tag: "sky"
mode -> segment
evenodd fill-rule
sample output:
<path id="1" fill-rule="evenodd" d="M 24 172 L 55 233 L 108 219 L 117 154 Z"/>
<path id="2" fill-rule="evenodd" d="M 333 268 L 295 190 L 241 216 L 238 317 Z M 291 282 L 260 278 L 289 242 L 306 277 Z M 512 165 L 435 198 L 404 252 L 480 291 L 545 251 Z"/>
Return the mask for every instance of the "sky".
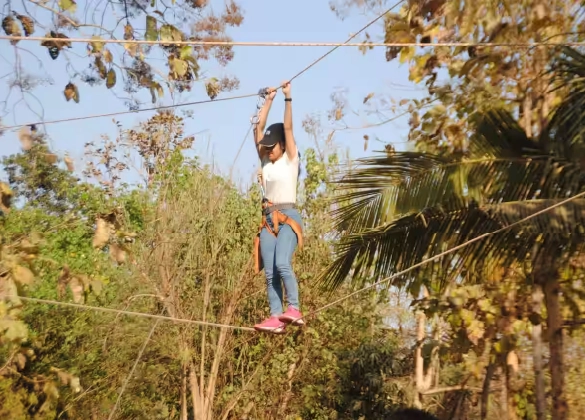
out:
<path id="1" fill-rule="evenodd" d="M 421 97 L 421 90 L 408 81 L 408 68 L 397 61 L 386 63 L 384 47 L 378 47 L 364 55 L 356 47 L 341 47 L 292 82 L 293 112 L 296 139 L 301 152 L 315 144 L 302 128 L 302 120 L 308 115 L 325 115 L 332 106 L 330 94 L 341 89 L 346 91 L 349 104 L 354 109 L 363 108 L 362 100 L 370 91 L 396 99 Z M 80 104 L 65 101 L 63 90 L 75 68 L 80 70 L 89 63 L 88 58 L 68 54 L 70 65 L 63 56 L 53 61 L 38 41 L 23 41 L 18 45 L 25 49 L 17 54 L 27 72 L 52 79 L 52 83 L 36 87 L 24 102 L 19 91 L 10 88 L 16 54 L 8 41 L 0 40 L 0 100 L 6 101 L 0 105 L 0 115 L 4 126 L 127 110 L 122 100 L 102 85 L 92 87 L 76 81 L 80 91 Z M 347 18 L 341 19 L 332 11 L 327 1 L 301 0 L 290 2 L 267 0 L 239 0 L 245 16 L 241 27 L 229 29 L 229 35 L 236 41 L 299 42 L 342 42 L 376 16 L 372 13 L 364 14 L 354 8 Z M 253 181 L 258 162 L 252 139 L 248 138 L 236 160 L 238 150 L 250 125 L 250 117 L 256 110 L 255 97 L 179 108 L 193 112 L 193 118 L 186 120 L 186 134 L 195 134 L 194 152 L 204 163 L 213 163 L 217 170 L 225 174 L 231 172 L 236 182 L 243 186 Z M 219 95 L 223 97 L 253 93 L 263 86 L 275 86 L 300 71 L 332 47 L 277 47 L 235 46 L 235 58 L 224 68 L 213 62 L 201 62 L 202 68 L 211 75 L 236 75 L 240 81 L 240 89 Z M 116 136 L 116 126 L 110 117 L 44 125 L 51 147 L 59 156 L 70 155 L 79 171 L 84 165 L 84 143 L 92 141 L 98 143 L 103 135 Z M 378 122 L 375 117 L 352 116 L 350 120 L 355 129 L 336 132 L 334 144 L 354 158 L 370 155 L 383 146 L 370 140 L 368 150 L 364 151 L 363 134 L 396 144 L 397 150 L 403 150 L 408 131 L 408 116 L 374 129 L 370 128 L 358 129 L 369 121 Z M 0 155 L 4 156 L 19 152 L 20 146 L 16 133 L 8 131 L 0 139 Z M 174 103 L 208 100 L 202 82 L 191 91 L 175 99 Z M 124 128 L 131 128 L 154 113 L 144 112 L 115 117 Z M 282 121 L 284 107 L 283 96 L 278 93 L 267 123 Z M 85 9 L 95 9 L 94 0 L 78 0 L 78 14 Z M 382 37 L 382 26 L 380 21 L 368 31 L 376 41 Z M 49 22 L 49 13 L 39 9 L 37 16 L 41 22 Z M 83 55 L 87 44 L 76 44 L 73 51 Z M 211 0 L 212 8 L 223 8 L 223 0 Z M 323 129 L 326 137 L 331 125 L 326 120 Z M 112 25 L 116 16 L 112 14 L 104 26 Z M 91 35 L 91 28 L 84 28 L 84 34 Z M 35 35 L 43 36 L 43 29 L 38 29 Z M 172 103 L 166 94 L 164 105 Z M 149 100 L 142 107 L 153 107 Z M 123 47 L 111 45 L 112 50 Z M 361 40 L 358 35 L 353 42 Z M 41 119 L 35 112 L 43 114 Z"/>

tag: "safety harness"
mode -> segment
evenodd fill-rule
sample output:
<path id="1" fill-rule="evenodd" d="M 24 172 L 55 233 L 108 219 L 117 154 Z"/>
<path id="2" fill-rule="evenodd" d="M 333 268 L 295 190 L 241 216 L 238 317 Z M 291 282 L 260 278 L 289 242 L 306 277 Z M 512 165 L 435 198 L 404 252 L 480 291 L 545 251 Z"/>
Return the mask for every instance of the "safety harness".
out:
<path id="1" fill-rule="evenodd" d="M 301 249 L 303 245 L 303 238 L 301 225 L 293 219 L 280 211 L 281 210 L 292 209 L 296 208 L 293 203 L 274 204 L 265 198 L 262 199 L 262 220 L 257 233 L 254 239 L 254 252 L 255 272 L 259 273 L 264 267 L 260 251 L 260 235 L 264 227 L 265 229 L 276 238 L 279 232 L 281 223 L 289 225 L 297 237 L 298 248 Z M 267 215 L 271 215 L 273 229 L 270 225 L 267 220 Z"/>
<path id="2" fill-rule="evenodd" d="M 261 174 L 258 179 L 262 193 L 262 220 L 257 233 L 254 239 L 254 254 L 255 272 L 259 274 L 264 267 L 260 251 L 260 235 L 264 227 L 269 233 L 277 237 L 281 224 L 285 224 L 289 225 L 297 237 L 297 243 L 300 250 L 303 245 L 303 240 L 302 229 L 299 223 L 280 211 L 283 210 L 296 208 L 295 203 L 284 203 L 274 204 L 265 197 L 265 192 L 262 183 Z M 255 126 L 258 124 L 258 117 L 260 110 L 264 104 L 268 92 L 268 88 L 261 88 L 258 93 L 259 97 L 257 103 L 257 110 L 255 115 L 251 119 L 251 123 Z M 271 215 L 273 229 L 267 221 L 267 215 Z M 253 133 L 256 134 L 256 126 Z"/>

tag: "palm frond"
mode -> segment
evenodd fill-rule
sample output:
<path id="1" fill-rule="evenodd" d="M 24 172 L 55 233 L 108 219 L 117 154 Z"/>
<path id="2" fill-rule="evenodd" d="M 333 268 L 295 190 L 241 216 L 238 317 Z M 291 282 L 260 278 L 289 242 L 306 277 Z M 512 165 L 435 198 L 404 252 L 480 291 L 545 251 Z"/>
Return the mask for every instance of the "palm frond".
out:
<path id="1" fill-rule="evenodd" d="M 360 168 L 346 172 L 342 178 L 336 182 L 338 191 L 347 191 L 334 198 L 333 203 L 335 207 L 332 212 L 336 230 L 350 233 L 377 226 L 388 222 L 400 214 L 426 207 L 432 198 L 419 193 L 427 185 L 436 186 L 437 181 L 434 173 L 436 169 L 450 164 L 454 160 L 420 153 L 405 152 L 358 160 Z M 401 199 L 401 192 L 407 190 L 410 184 L 417 182 L 419 191 L 411 191 L 406 201 Z M 446 186 L 440 190 L 446 191 Z"/>
<path id="2" fill-rule="evenodd" d="M 498 203 L 479 206 L 473 201 L 452 202 L 449 206 L 439 206 L 427 209 L 420 213 L 408 215 L 385 225 L 360 233 L 346 235 L 336 246 L 334 260 L 317 280 L 325 289 L 334 290 L 349 276 L 353 285 L 361 285 L 367 281 L 378 281 L 446 250 L 482 235 L 501 229 L 560 201 L 564 198 Z M 532 250 L 536 239 L 558 248 L 559 243 L 581 243 L 574 237 L 585 238 L 585 199 L 573 201 L 504 231 L 475 242 L 446 257 L 449 263 L 440 265 L 443 271 L 448 267 L 448 273 L 442 272 L 441 281 L 446 282 L 451 277 L 460 273 L 463 268 L 467 270 L 480 270 L 492 267 L 496 263 L 506 265 L 515 260 L 524 259 Z M 432 269 L 433 263 L 429 266 L 413 271 L 409 277 L 401 280 L 403 284 L 422 272 Z"/>
<path id="3" fill-rule="evenodd" d="M 426 209 L 420 213 L 407 215 L 383 226 L 360 233 L 345 235 L 335 248 L 335 258 L 329 267 L 323 271 L 318 280 L 324 288 L 331 290 L 336 288 L 348 277 L 354 285 L 361 285 L 367 281 L 377 281 L 413 265 L 427 258 L 446 250 L 450 247 L 483 233 L 501 228 L 501 224 L 496 220 L 491 218 L 472 201 L 452 202 L 449 206 L 440 206 Z M 449 263 L 441 266 L 443 270 L 448 266 L 451 274 L 457 273 L 463 260 L 455 254 L 451 254 Z M 446 281 L 449 277 L 449 273 L 443 273 L 442 280 Z M 417 270 L 411 276 L 421 275 L 421 270 Z M 432 264 L 422 270 L 431 270 Z M 401 281 L 408 282 L 408 278 Z"/>
<path id="4" fill-rule="evenodd" d="M 471 160 L 462 160 L 421 156 L 416 156 L 417 164 L 413 169 L 408 162 L 409 156 L 392 155 L 368 159 L 369 167 L 361 168 L 346 175 L 339 183 L 339 190 L 350 190 L 335 198 L 336 207 L 332 212 L 335 229 L 344 235 L 375 228 L 402 216 L 463 198 L 472 198 L 481 204 L 534 199 L 563 197 L 565 193 L 577 191 L 585 186 L 585 177 L 579 167 L 571 163 L 556 161 L 548 157 L 514 158 L 486 158 Z"/>
<path id="5" fill-rule="evenodd" d="M 545 161 L 551 159 L 533 139 L 527 138 L 524 132 L 507 111 L 493 110 L 474 118 L 477 129 L 470 145 L 468 157 L 464 159 L 409 152 L 387 154 L 358 160 L 358 168 L 347 172 L 336 182 L 338 191 L 343 192 L 333 200 L 334 207 L 333 214 L 336 231 L 350 233 L 375 227 L 408 213 L 417 211 L 457 197 L 471 196 L 479 201 L 486 192 L 486 180 L 492 190 L 505 178 L 517 180 L 527 177 L 531 180 L 536 179 L 534 172 L 526 171 L 524 165 L 536 160 Z"/>
<path id="6" fill-rule="evenodd" d="M 562 101 L 553 111 L 548 124 L 541 134 L 542 141 L 547 143 L 552 153 L 563 158 L 577 161 L 585 157 L 585 56 L 573 48 L 565 47 L 562 54 L 552 63 L 553 80 L 556 84 L 555 90 L 562 90 L 566 92 Z"/>
<path id="7" fill-rule="evenodd" d="M 484 156 L 489 156 L 495 158 L 521 158 L 545 156 L 546 152 L 536 140 L 527 137 L 525 131 L 508 111 L 501 109 L 492 109 L 484 113 L 474 115 L 472 123 L 475 128 L 469 147 L 470 156 L 477 158 Z"/>
<path id="8" fill-rule="evenodd" d="M 563 205 L 548 210 L 544 213 L 532 218 L 515 228 L 516 234 L 521 236 L 532 235 L 540 236 L 546 239 L 567 239 L 572 236 L 581 236 L 585 234 L 585 199 L 575 199 Z M 505 226 L 510 225 L 536 213 L 544 210 L 568 198 L 560 197 L 555 199 L 538 199 L 481 206 L 483 210 L 492 218 L 496 219 Z"/>
<path id="9" fill-rule="evenodd" d="M 417 153 L 398 153 L 360 160 L 362 167 L 348 173 L 337 182 L 338 191 L 343 192 L 334 201 L 337 207 L 333 212 L 335 228 L 343 235 L 336 247 L 336 259 L 318 280 L 326 287 L 335 289 L 348 275 L 354 283 L 380 279 L 441 252 L 446 246 L 454 246 L 512 223 L 548 204 L 585 189 L 585 176 L 578 160 L 566 153 L 575 153 L 575 139 L 583 134 L 581 128 L 585 107 L 585 57 L 580 56 L 572 71 L 580 77 L 579 96 L 572 97 L 576 104 L 559 107 L 556 123 L 537 140 L 528 137 L 510 113 L 497 109 L 476 116 L 469 150 L 465 157 L 446 157 Z M 533 249 L 534 241 L 547 241 L 555 252 L 562 247 L 562 238 L 567 238 L 570 245 L 576 243 L 571 236 L 583 234 L 578 227 L 585 223 L 584 202 L 579 201 L 533 219 L 529 222 L 473 243 L 450 257 L 450 263 L 442 265 L 442 270 L 457 273 L 462 269 L 475 270 L 495 261 L 501 264 L 526 257 Z M 553 149 L 564 153 L 551 153 L 546 142 L 551 136 L 561 145 L 563 141 L 571 147 Z"/>

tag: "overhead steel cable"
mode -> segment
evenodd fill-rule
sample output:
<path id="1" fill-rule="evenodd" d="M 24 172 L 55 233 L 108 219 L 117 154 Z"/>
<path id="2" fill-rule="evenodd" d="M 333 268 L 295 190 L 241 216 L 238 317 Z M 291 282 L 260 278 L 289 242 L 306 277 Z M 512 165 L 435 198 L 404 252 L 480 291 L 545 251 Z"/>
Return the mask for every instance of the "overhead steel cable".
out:
<path id="1" fill-rule="evenodd" d="M 154 41 L 140 40 L 101 39 L 81 38 L 63 38 L 41 37 L 9 36 L 2 35 L 0 40 L 15 41 L 54 41 L 61 44 L 69 42 L 74 43 L 127 44 L 186 46 L 223 46 L 254 47 L 364 47 L 419 47 L 423 48 L 444 47 L 515 47 L 522 48 L 545 47 L 572 46 L 585 46 L 585 41 L 566 41 L 514 42 L 401 42 L 359 42 L 353 43 L 345 42 L 341 43 L 335 42 L 268 42 L 222 41 L 168 41 L 158 40 Z"/>
<path id="2" fill-rule="evenodd" d="M 34 125 L 51 124 L 72 121 L 84 120 L 96 118 L 116 116 L 149 111 L 195 105 L 252 97 L 257 97 L 259 93 L 240 95 L 236 96 L 183 103 L 171 105 L 146 108 L 142 109 L 99 114 L 79 117 L 73 117 L 61 119 L 6 126 L 1 126 L 2 130 L 7 130 Z M 401 4 L 404 0 L 400 0 L 380 15 L 369 22 L 357 32 L 353 34 L 342 44 L 337 44 L 330 50 L 312 62 L 289 79 L 291 82 L 307 71 L 338 48 L 348 43 L 357 36 L 379 20 L 396 7 Z M 51 40 L 58 40 L 62 38 L 48 38 Z M 157 41 L 157 43 L 168 44 L 168 42 L 163 42 Z M 7 37 L 0 37 L 0 39 L 7 39 Z M 97 42 L 94 38 L 91 42 Z M 278 89 L 282 88 L 279 85 Z"/>

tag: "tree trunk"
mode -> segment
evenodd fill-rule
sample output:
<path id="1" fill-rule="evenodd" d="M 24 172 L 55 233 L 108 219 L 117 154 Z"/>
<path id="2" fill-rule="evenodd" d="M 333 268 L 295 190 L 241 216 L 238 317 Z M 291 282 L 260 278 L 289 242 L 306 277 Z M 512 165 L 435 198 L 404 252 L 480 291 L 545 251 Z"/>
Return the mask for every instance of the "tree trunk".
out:
<path id="1" fill-rule="evenodd" d="M 543 293 L 541 285 L 535 283 L 533 287 L 532 296 L 532 336 L 533 358 L 533 365 L 535 377 L 536 420 L 546 420 L 546 404 L 545 381 L 543 365 L 543 351 L 542 328 L 542 313 Z"/>
<path id="2" fill-rule="evenodd" d="M 552 418 L 556 420 L 566 420 L 568 417 L 568 408 L 564 393 L 564 374 L 563 351 L 563 339 L 562 320 L 560 304 L 560 286 L 557 275 L 553 277 L 549 278 L 544 285 L 544 293 L 547 311 L 547 323 L 549 340 L 551 385 L 552 403 Z"/>
<path id="3" fill-rule="evenodd" d="M 416 389 L 413 404 L 417 408 L 422 409 L 422 402 L 421 400 L 423 392 L 429 389 L 432 383 L 433 371 L 433 365 L 430 366 L 426 375 L 424 371 L 424 361 L 422 353 L 422 349 L 426 334 L 425 332 L 426 316 L 423 311 L 419 311 L 417 318 L 417 345 L 416 345 L 414 361 L 415 365 L 415 385 Z M 429 295 L 428 290 L 423 285 L 423 294 L 426 299 Z"/>
<path id="4" fill-rule="evenodd" d="M 517 394 L 516 379 L 518 366 L 516 353 L 513 351 L 507 354 L 507 358 L 505 371 L 506 377 L 506 394 L 507 400 L 506 404 L 507 408 L 507 420 L 518 420 L 517 409 L 517 403 L 515 398 L 516 392 Z"/>
<path id="5" fill-rule="evenodd" d="M 424 373 L 424 361 L 422 355 L 422 351 L 423 341 L 425 337 L 425 324 L 426 316 L 420 311 L 417 317 L 417 341 L 414 358 L 415 382 L 415 394 L 413 404 L 415 408 L 422 409 L 421 391 L 423 391 Z"/>
<path id="6" fill-rule="evenodd" d="M 180 399 L 181 403 L 181 415 L 180 420 L 188 420 L 187 394 L 187 368 L 185 364 L 183 364 L 182 371 L 182 382 Z"/>
<path id="7" fill-rule="evenodd" d="M 199 387 L 197 375 L 195 371 L 194 364 L 191 362 L 189 369 L 189 374 L 191 391 L 191 395 L 193 407 L 193 412 L 194 420 L 205 420 L 205 416 L 204 403 Z"/>
<path id="8" fill-rule="evenodd" d="M 492 378 L 496 368 L 496 363 L 489 363 L 487 367 L 483 385 L 482 389 L 481 402 L 481 420 L 486 420 L 488 415 L 489 409 L 489 405 L 490 387 Z"/>
<path id="9" fill-rule="evenodd" d="M 510 420 L 508 417 L 508 393 L 509 395 L 508 389 L 506 385 L 506 370 L 508 370 L 501 366 L 500 379 L 501 385 L 500 405 L 501 403 L 500 420 Z"/>

